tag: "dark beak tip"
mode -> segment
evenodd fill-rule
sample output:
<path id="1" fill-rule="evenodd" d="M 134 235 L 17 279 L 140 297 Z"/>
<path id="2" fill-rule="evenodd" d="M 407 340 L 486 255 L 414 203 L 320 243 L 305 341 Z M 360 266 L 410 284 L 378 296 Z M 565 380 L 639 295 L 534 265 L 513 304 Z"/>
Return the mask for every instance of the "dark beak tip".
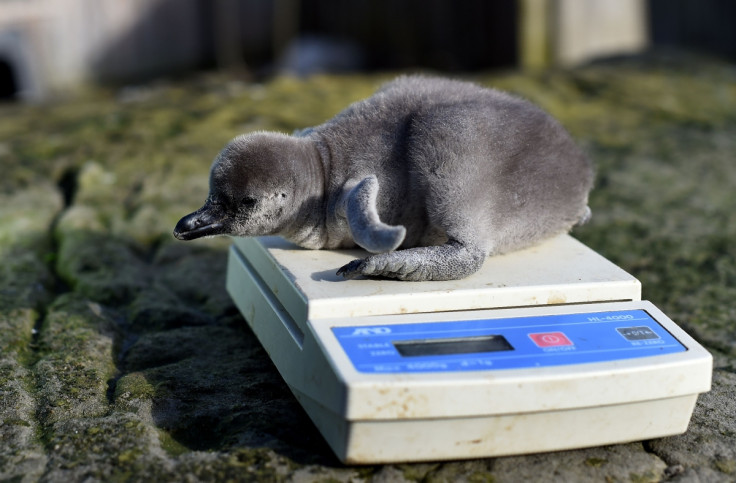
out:
<path id="1" fill-rule="evenodd" d="M 211 214 L 207 213 L 202 213 L 202 209 L 184 217 L 178 222 L 173 231 L 173 235 L 177 240 L 187 241 L 209 236 L 225 234 L 225 228 L 222 222 L 212 218 Z"/>
<path id="2" fill-rule="evenodd" d="M 176 225 L 173 231 L 173 236 L 179 240 L 189 240 L 190 238 L 188 235 L 199 225 L 193 221 L 197 213 L 196 212 L 187 215 L 181 218 Z"/>

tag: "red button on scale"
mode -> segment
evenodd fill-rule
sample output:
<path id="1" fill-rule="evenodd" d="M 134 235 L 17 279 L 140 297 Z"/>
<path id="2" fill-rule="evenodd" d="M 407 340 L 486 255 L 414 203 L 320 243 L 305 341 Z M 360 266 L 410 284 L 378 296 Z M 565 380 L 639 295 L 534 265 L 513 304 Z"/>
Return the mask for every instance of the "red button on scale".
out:
<path id="1" fill-rule="evenodd" d="M 573 344 L 566 336 L 563 332 L 550 332 L 546 333 L 538 333 L 528 334 L 530 337 L 538 347 L 568 346 L 573 345 Z"/>

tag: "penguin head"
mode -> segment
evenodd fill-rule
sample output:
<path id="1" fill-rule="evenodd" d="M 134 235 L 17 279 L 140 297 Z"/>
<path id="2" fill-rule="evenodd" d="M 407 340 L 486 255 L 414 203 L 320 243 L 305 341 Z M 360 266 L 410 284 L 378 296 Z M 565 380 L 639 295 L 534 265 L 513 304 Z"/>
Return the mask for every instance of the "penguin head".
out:
<path id="1" fill-rule="evenodd" d="M 283 134 L 261 132 L 237 137 L 230 142 L 214 160 L 210 173 L 210 190 L 208 198 L 200 209 L 182 218 L 174 228 L 174 236 L 183 241 L 214 235 L 257 236 L 278 234 L 295 215 L 295 191 L 304 150 L 297 139 Z"/>

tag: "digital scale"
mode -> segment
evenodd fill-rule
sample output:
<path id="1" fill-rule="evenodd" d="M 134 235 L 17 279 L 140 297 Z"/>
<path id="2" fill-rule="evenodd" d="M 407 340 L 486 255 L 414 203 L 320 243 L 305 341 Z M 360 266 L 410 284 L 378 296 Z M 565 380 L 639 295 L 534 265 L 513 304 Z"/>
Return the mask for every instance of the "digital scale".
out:
<path id="1" fill-rule="evenodd" d="M 338 457 L 344 462 L 360 464 L 474 458 L 559 450 L 641 440 L 682 433 L 687 428 L 698 394 L 710 390 L 712 356 L 651 303 L 641 300 L 641 285 L 635 278 L 573 238 L 565 234 L 523 251 L 488 258 L 480 271 L 462 280 L 442 282 L 410 282 L 368 279 L 342 280 L 334 271 L 350 261 L 367 255 L 361 250 L 319 251 L 301 249 L 277 237 L 236 238 L 230 249 L 227 279 L 228 291 L 284 379 Z"/>

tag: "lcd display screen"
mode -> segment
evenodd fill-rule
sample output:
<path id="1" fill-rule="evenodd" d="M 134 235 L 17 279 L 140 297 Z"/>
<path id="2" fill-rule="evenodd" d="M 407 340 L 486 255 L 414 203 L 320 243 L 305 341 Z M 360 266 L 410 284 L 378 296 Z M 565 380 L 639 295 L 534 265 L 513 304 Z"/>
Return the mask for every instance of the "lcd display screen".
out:
<path id="1" fill-rule="evenodd" d="M 508 351 L 515 350 L 503 335 L 487 335 L 482 336 L 455 338 L 444 338 L 415 340 L 393 341 L 393 345 L 403 357 L 443 355 Z"/>

